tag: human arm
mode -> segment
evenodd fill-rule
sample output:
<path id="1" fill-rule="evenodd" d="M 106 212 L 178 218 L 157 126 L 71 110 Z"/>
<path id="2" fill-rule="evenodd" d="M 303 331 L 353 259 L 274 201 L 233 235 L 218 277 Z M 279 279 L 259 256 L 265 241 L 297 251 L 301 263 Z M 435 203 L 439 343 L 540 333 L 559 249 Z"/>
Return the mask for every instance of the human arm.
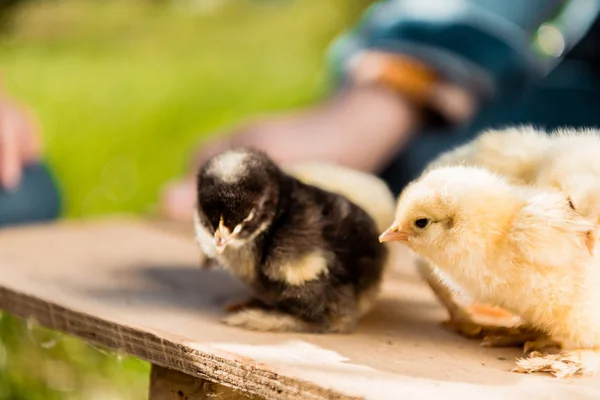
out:
<path id="1" fill-rule="evenodd" d="M 581 5 L 582 1 L 532 0 L 514 0 L 508 5 L 494 0 L 397 0 L 378 3 L 367 11 L 358 27 L 340 38 L 333 46 L 330 55 L 334 73 L 338 78 L 331 97 L 321 103 L 302 110 L 257 120 L 203 145 L 197 153 L 188 174 L 184 179 L 169 186 L 163 197 L 163 205 L 169 215 L 180 215 L 187 219 L 187 210 L 193 202 L 193 176 L 197 166 L 211 155 L 224 149 L 241 145 L 257 147 L 264 150 L 278 161 L 288 163 L 309 160 L 329 161 L 370 172 L 377 172 L 384 168 L 417 133 L 436 122 L 442 128 L 468 122 L 483 104 L 507 96 L 520 96 L 531 82 L 542 78 L 550 65 L 560 58 L 538 51 L 534 39 L 541 25 L 558 17 L 564 37 L 569 39 L 565 49 L 574 43 L 589 21 L 595 17 L 596 9 L 586 11 L 588 19 L 561 11 L 564 4 Z M 386 79 L 367 79 L 356 57 L 370 64 L 385 59 Z M 368 53 L 375 57 L 360 57 Z"/>

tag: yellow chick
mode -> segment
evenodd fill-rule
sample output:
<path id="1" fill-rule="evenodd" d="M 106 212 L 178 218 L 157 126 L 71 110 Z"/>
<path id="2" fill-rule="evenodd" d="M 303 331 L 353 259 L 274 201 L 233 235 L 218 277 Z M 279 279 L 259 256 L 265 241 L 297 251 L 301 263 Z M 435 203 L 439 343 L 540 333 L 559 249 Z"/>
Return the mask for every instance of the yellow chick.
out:
<path id="1" fill-rule="evenodd" d="M 546 150 L 545 155 L 540 160 L 536 174 L 531 183 L 541 187 L 552 187 L 560 190 L 569 195 L 573 206 L 581 215 L 600 224 L 600 134 L 597 130 L 560 130 L 552 133 L 549 137 L 551 144 Z"/>
<path id="2" fill-rule="evenodd" d="M 546 157 L 551 141 L 545 132 L 529 126 L 518 126 L 499 130 L 493 129 L 484 131 L 475 139 L 442 154 L 428 165 L 424 173 L 446 166 L 479 166 L 502 175 L 511 182 L 517 184 L 530 183 L 535 179 L 542 159 Z M 458 284 L 448 285 L 449 278 L 444 279 L 445 285 L 439 285 L 439 271 L 427 260 L 417 257 L 418 271 L 431 288 L 438 299 L 447 310 L 451 318 L 443 324 L 469 338 L 484 338 L 484 344 L 490 346 L 521 345 L 539 334 L 534 332 L 525 332 L 520 329 L 506 329 L 502 332 L 498 325 L 503 319 L 512 325 L 518 324 L 518 317 L 507 315 L 490 306 L 474 303 L 466 307 L 458 302 L 457 296 L 465 291 Z M 499 317 L 489 325 L 483 325 L 475 321 L 491 314 Z"/>
<path id="3" fill-rule="evenodd" d="M 560 344 L 565 351 L 557 355 L 534 354 L 518 362 L 518 372 L 550 371 L 559 376 L 566 376 L 578 372 L 596 372 L 600 366 L 595 350 L 600 344 L 600 298 L 600 257 L 593 256 L 596 240 L 597 226 L 579 215 L 571 206 L 566 195 L 559 191 L 541 191 L 531 187 L 511 184 L 507 179 L 482 168 L 457 166 L 431 170 L 405 188 L 398 200 L 395 222 L 379 237 L 382 242 L 397 241 L 405 244 L 416 253 L 430 261 L 442 271 L 440 278 L 448 277 L 466 291 L 475 301 L 503 308 L 520 317 L 527 327 L 544 333 L 552 341 Z"/>
<path id="4" fill-rule="evenodd" d="M 428 171 L 444 166 L 461 165 L 480 166 L 502 175 L 511 182 L 534 185 L 543 188 L 551 187 L 568 194 L 572 205 L 583 217 L 600 223 L 600 160 L 597 155 L 600 154 L 600 136 L 598 131 L 590 129 L 586 130 L 562 129 L 549 134 L 529 126 L 518 126 L 499 130 L 491 130 L 485 131 L 473 141 L 443 154 L 430 164 Z M 427 261 L 421 261 L 421 272 L 451 316 L 451 320 L 446 324 L 468 337 L 486 337 L 497 328 L 482 326 L 474 322 L 474 317 L 469 310 L 457 304 L 456 298 L 447 287 L 435 285 L 430 277 L 432 273 L 432 268 Z M 526 340 L 530 337 L 531 333 L 517 332 L 511 341 L 504 338 L 499 341 L 488 339 L 485 344 L 490 345 L 520 344 L 519 335 Z M 471 306 L 477 308 L 486 313 L 486 308 L 476 304 Z M 495 311 L 487 309 L 488 314 Z"/>
<path id="5" fill-rule="evenodd" d="M 529 126 L 518 126 L 499 130 L 484 131 L 480 136 L 468 143 L 441 155 L 428 166 L 427 171 L 444 166 L 460 165 L 479 166 L 502 175 L 512 182 L 536 185 L 542 187 L 552 187 L 567 193 L 577 211 L 583 216 L 600 222 L 600 145 L 600 132 L 592 129 L 579 130 L 573 129 L 563 129 L 548 133 Z"/>
<path id="6" fill-rule="evenodd" d="M 518 126 L 505 129 L 485 131 L 473 140 L 463 145 L 442 154 L 427 167 L 426 172 L 444 166 L 463 165 L 484 167 L 489 170 L 500 174 L 515 183 L 530 183 L 534 181 L 542 161 L 547 155 L 548 151 L 552 144 L 552 140 L 544 131 L 538 130 L 530 126 Z"/>

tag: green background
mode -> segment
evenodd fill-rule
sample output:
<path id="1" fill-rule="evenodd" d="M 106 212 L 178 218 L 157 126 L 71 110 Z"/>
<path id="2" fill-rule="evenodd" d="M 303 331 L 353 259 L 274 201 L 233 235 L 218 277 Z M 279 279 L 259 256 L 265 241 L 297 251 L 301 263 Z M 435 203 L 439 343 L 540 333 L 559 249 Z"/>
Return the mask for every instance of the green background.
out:
<path id="1" fill-rule="evenodd" d="M 56 172 L 66 200 L 65 217 L 76 218 L 119 212 L 146 214 L 154 212 L 161 185 L 184 171 L 192 149 L 204 140 L 253 115 L 276 112 L 315 101 L 326 92 L 328 77 L 324 55 L 333 38 L 354 24 L 370 0 L 235 0 L 155 1 L 29 0 L 13 9 L 9 19 L 5 19 L 0 44 L 0 70 L 6 90 L 34 110 L 43 129 L 47 160 Z M 123 355 L 113 354 L 80 341 L 39 328 L 32 321 L 26 322 L 2 313 L 0 321 L 0 399 L 146 399 L 149 367 L 146 363 Z"/>

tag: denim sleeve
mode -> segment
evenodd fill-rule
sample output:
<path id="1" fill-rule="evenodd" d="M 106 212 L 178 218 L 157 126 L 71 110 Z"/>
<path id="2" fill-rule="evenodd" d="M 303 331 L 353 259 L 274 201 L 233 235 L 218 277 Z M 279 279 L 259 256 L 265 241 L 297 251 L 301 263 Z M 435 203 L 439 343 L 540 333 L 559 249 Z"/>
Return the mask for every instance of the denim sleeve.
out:
<path id="1" fill-rule="evenodd" d="M 343 81 L 345 69 L 353 55 L 365 49 L 375 49 L 406 54 L 424 61 L 446 79 L 468 89 L 481 101 L 508 98 L 522 93 L 533 80 L 541 78 L 569 47 L 580 38 L 596 17 L 600 2 L 583 0 L 395 0 L 388 0 L 377 3 L 368 9 L 359 25 L 334 43 L 330 53 L 335 72 Z M 539 37 L 540 27 L 550 21 L 554 22 L 543 39 L 555 47 L 551 51 L 535 42 Z"/>
<path id="2" fill-rule="evenodd" d="M 7 191 L 0 187 L 0 229 L 11 225 L 15 225 L 46 222 L 58 218 L 62 209 L 62 201 L 59 188 L 51 171 L 45 164 L 34 164 L 25 167 L 21 181 L 19 185 L 15 190 Z"/>

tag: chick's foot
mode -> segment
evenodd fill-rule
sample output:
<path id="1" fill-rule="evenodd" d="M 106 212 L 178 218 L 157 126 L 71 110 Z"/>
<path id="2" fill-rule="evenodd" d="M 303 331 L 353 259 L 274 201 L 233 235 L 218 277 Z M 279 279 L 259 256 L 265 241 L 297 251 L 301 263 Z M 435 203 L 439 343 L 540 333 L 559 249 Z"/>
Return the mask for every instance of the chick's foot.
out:
<path id="1" fill-rule="evenodd" d="M 468 338 L 477 339 L 485 338 L 482 345 L 493 347 L 522 346 L 525 342 L 537 339 L 539 335 L 526 330 L 519 325 L 519 318 L 501 308 L 484 304 L 474 303 L 467 306 L 461 303 L 452 289 L 433 273 L 433 266 L 423 259 L 417 259 L 418 270 L 426 281 L 437 298 L 447 311 L 450 317 L 448 321 L 442 322 L 442 326 L 452 330 Z"/>
<path id="2" fill-rule="evenodd" d="M 263 309 L 247 308 L 229 315 L 222 320 L 225 324 L 250 330 L 261 331 L 284 332 L 307 332 L 312 331 L 310 325 L 296 317 L 291 315 L 275 311 L 268 311 Z"/>
<path id="3" fill-rule="evenodd" d="M 480 324 L 469 318 L 461 318 L 459 319 L 451 319 L 442 323 L 443 326 L 457 332 L 463 336 L 472 339 L 483 339 L 482 346 L 491 347 L 516 347 L 523 346 L 526 342 L 538 339 L 540 333 L 521 326 L 513 327 Z"/>
<path id="4" fill-rule="evenodd" d="M 519 324 L 519 319 L 505 310 L 500 308 L 478 303 L 474 303 L 468 306 L 464 307 L 447 292 L 442 292 L 438 291 L 437 294 L 448 311 L 451 318 L 441 324 L 446 328 L 450 329 L 460 334 L 465 337 L 473 339 L 483 339 L 482 346 L 491 347 L 518 347 L 523 346 L 526 342 L 535 340 L 539 338 L 540 333 L 529 329 Z"/>
<path id="5" fill-rule="evenodd" d="M 560 343 L 547 337 L 543 335 L 537 338 L 537 339 L 525 342 L 523 350 L 524 354 L 529 354 L 533 352 L 548 353 L 557 353 L 561 350 L 562 346 Z"/>

